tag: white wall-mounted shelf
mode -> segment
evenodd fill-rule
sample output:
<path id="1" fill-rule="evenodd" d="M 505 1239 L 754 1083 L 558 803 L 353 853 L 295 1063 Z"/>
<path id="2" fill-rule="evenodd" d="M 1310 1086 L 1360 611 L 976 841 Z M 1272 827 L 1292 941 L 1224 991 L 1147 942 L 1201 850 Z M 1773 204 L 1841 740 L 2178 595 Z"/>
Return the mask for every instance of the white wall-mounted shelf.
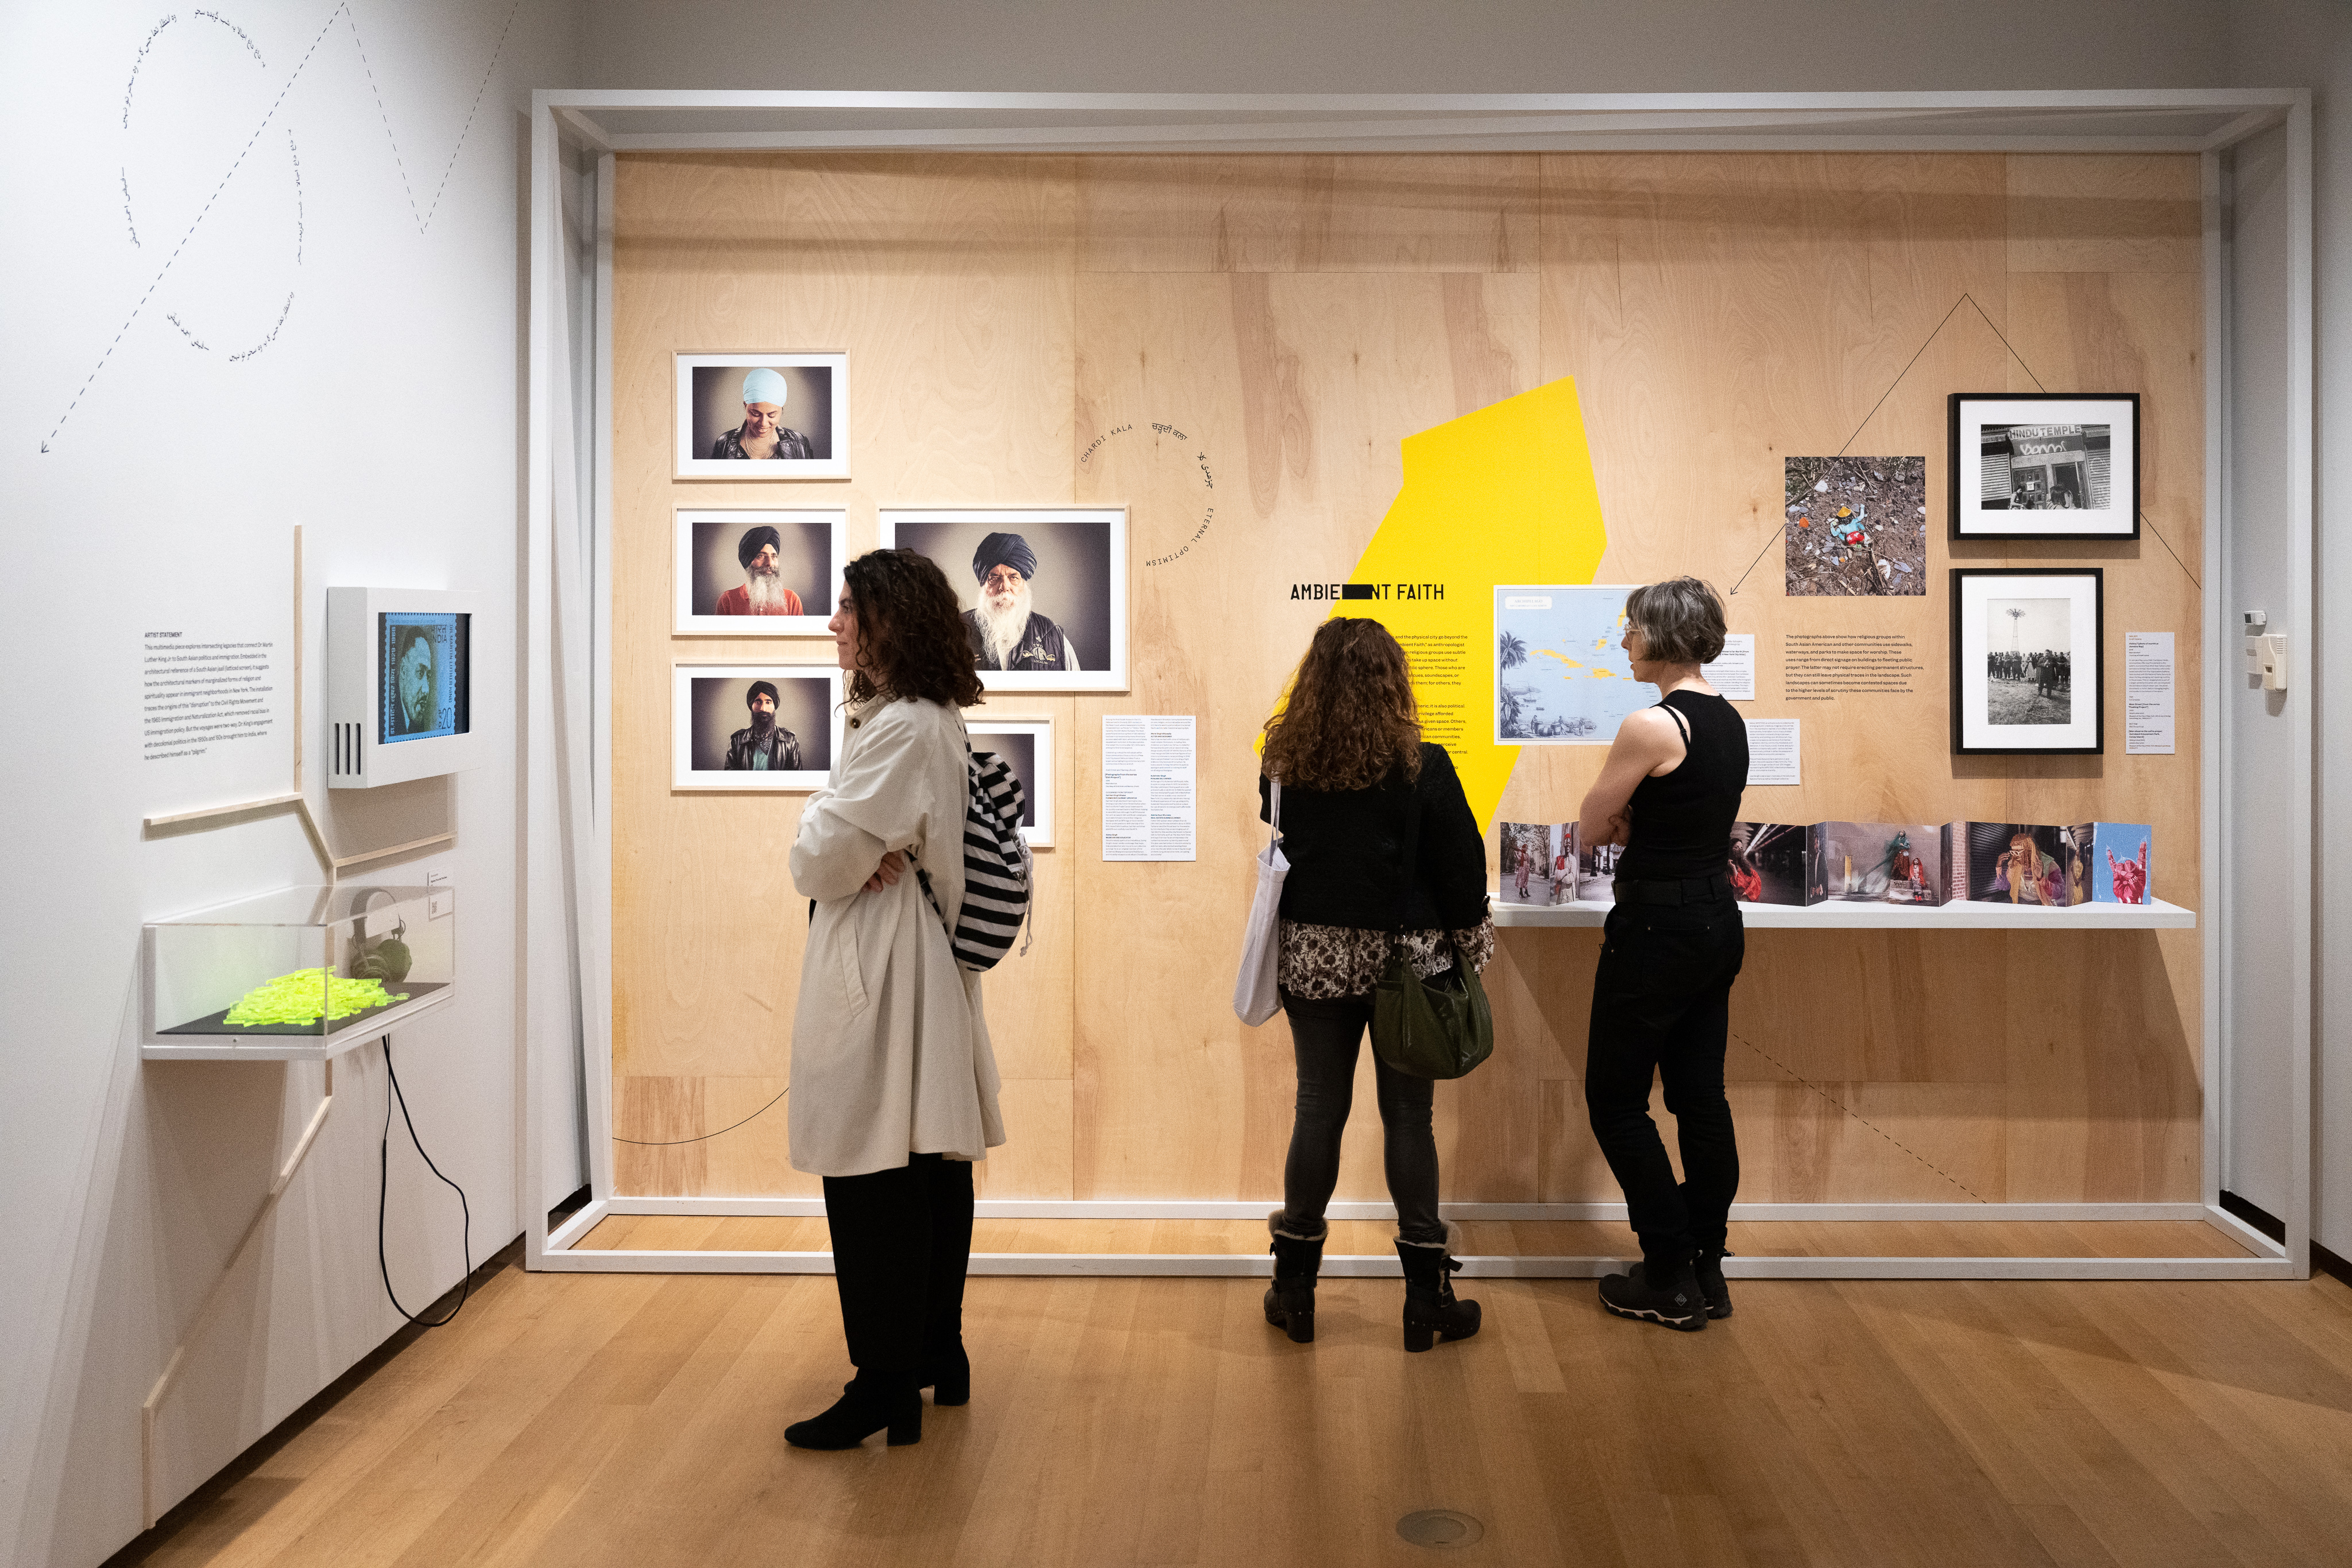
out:
<path id="1" fill-rule="evenodd" d="M 415 997 L 383 1010 L 351 1019 L 328 1035 L 249 1035 L 229 1040 L 210 1037 L 212 1043 L 142 1043 L 140 1053 L 145 1061 L 327 1061 L 373 1041 L 394 1028 L 408 1026 L 425 1014 L 439 1010 L 454 999 L 455 985 L 445 985 L 425 995 Z M 202 1041 L 209 1037 L 185 1037 Z"/>
<path id="2" fill-rule="evenodd" d="M 2139 905 L 2097 903 L 2061 908 L 1975 901 L 1927 905 L 1833 900 L 1809 906 L 1741 903 L 1739 909 L 1747 928 L 1828 929 L 2068 930 L 2193 929 L 2198 922 L 2196 911 L 2159 901 Z M 1496 927 L 1600 927 L 1613 905 L 1590 902 L 1548 906 L 1505 904 L 1496 899 L 1490 906 Z"/>

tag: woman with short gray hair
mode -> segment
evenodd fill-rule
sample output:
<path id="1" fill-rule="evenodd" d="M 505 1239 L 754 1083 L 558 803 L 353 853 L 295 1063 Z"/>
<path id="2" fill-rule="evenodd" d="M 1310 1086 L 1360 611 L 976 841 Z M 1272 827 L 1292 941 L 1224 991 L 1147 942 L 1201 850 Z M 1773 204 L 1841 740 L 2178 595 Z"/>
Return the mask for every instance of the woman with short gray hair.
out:
<path id="1" fill-rule="evenodd" d="M 1727 845 L 1746 783 L 1748 758 L 1744 722 L 1704 678 L 1701 666 L 1719 655 L 1726 637 L 1723 605 L 1706 582 L 1687 576 L 1635 589 L 1626 601 L 1624 646 L 1637 680 L 1657 685 L 1662 701 L 1626 718 L 1580 810 L 1581 845 L 1622 844 L 1591 1008 L 1585 1085 L 1588 1113 L 1596 1139 L 1622 1187 L 1643 1257 L 1630 1271 L 1601 1280 L 1601 1304 L 1614 1314 L 1692 1332 L 1732 1312 L 1723 1272 L 1728 1208 L 1738 1181 L 1736 1139 L 1724 1085 L 1728 992 L 1744 959 L 1744 927 L 1728 878 Z M 1676 1116 L 1685 1179 L 1678 1183 L 1647 1106 L 1653 1072 L 1662 1081 L 1667 1109 Z"/>

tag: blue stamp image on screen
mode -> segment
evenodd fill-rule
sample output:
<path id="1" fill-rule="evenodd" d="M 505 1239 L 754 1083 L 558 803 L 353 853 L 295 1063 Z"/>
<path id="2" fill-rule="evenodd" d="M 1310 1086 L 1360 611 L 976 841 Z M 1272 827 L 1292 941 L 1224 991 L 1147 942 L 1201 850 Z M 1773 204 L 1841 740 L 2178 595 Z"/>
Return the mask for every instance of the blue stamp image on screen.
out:
<path id="1" fill-rule="evenodd" d="M 468 614 L 454 612 L 382 612 L 379 616 L 379 737 L 383 744 L 461 735 L 469 731 Z"/>

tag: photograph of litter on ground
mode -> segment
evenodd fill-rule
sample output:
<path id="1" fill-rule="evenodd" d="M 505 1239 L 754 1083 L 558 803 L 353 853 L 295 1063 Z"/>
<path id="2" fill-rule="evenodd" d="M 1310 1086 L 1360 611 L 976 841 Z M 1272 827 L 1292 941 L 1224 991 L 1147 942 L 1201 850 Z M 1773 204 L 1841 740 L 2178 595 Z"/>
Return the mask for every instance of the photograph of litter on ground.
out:
<path id="1" fill-rule="evenodd" d="M 1786 517 L 1786 592 L 1790 596 L 1925 595 L 1926 590 L 1925 456 L 1789 457 L 1784 459 Z"/>

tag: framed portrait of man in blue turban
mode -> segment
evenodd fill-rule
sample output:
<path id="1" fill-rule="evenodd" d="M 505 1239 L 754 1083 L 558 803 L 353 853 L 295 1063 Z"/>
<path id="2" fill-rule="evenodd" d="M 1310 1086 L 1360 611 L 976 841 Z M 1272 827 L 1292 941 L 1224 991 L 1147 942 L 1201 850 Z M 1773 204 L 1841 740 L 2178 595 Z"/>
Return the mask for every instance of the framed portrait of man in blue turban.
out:
<path id="1" fill-rule="evenodd" d="M 1126 509 L 1122 508 L 884 509 L 880 512 L 880 544 L 916 550 L 936 562 L 958 592 L 964 625 L 984 686 L 992 690 L 1087 692 L 1127 691 Z"/>
<path id="2" fill-rule="evenodd" d="M 674 356 L 676 381 L 676 478 L 750 480 L 838 479 L 849 477 L 850 438 L 845 352 L 777 351 L 765 353 L 680 353 Z"/>

